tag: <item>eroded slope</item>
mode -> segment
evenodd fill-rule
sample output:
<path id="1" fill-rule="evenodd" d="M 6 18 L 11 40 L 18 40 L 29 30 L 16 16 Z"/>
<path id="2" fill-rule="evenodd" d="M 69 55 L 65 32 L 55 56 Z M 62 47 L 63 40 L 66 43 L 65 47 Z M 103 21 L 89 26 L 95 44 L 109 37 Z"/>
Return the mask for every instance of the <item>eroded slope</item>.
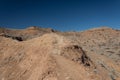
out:
<path id="1" fill-rule="evenodd" d="M 28 33 L 26 33 L 26 29 L 25 31 L 26 34 L 31 33 L 27 39 L 27 36 L 25 41 L 19 41 L 15 39 L 6 37 L 2 35 L 1 37 L 0 35 L 0 80 L 120 80 L 120 73 L 119 56 L 115 56 L 120 53 L 118 53 L 120 45 L 118 44 L 120 40 L 119 35 L 120 37 L 120 31 L 118 31 L 106 28 L 102 29 L 96 29 L 83 32 L 60 33 L 60 32 L 53 33 L 53 30 L 50 34 L 45 33 L 39 36 L 40 32 L 36 32 L 37 28 L 31 27 L 32 28 L 28 28 Z M 111 50 L 106 52 L 106 48 Z M 111 57 L 108 55 L 109 51 L 111 54 Z M 33 37 L 31 37 L 31 35 L 33 36 L 33 34 L 37 36 Z M 113 53 L 110 52 L 111 51 L 117 51 Z M 24 32 L 20 32 L 23 34 Z M 25 34 L 23 35 L 26 36 Z"/>

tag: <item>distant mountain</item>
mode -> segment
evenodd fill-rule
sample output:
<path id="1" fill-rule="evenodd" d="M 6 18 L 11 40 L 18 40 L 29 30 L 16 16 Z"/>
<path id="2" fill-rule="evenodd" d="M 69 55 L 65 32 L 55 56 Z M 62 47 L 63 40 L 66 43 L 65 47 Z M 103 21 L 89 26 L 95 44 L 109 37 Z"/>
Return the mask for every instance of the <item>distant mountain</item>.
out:
<path id="1" fill-rule="evenodd" d="M 62 32 L 58 31 L 48 28 L 41 28 L 34 26 L 22 30 L 12 29 L 0 28 L 0 80 L 120 80 L 120 30 L 116 30 L 106 27 L 96 28 L 84 31 L 78 32 Z"/>
<path id="2" fill-rule="evenodd" d="M 0 28 L 0 34 L 2 34 L 2 35 L 10 38 L 11 36 L 11 38 L 14 37 L 18 37 L 22 39 L 22 41 L 26 40 L 40 36 L 47 33 L 57 32 L 55 30 L 48 28 L 41 28 L 34 26 L 30 26 L 32 27 L 29 27 L 25 29 L 10 29 Z"/>

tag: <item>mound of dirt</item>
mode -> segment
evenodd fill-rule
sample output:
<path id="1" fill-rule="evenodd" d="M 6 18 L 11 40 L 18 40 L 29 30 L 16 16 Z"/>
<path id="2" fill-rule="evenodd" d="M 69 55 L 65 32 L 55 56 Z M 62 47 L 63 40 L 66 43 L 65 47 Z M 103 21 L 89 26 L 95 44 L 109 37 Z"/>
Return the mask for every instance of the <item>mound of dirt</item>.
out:
<path id="1" fill-rule="evenodd" d="M 120 48 L 120 45 L 118 44 L 120 40 L 120 31 L 107 28 L 94 29 L 82 32 L 57 32 L 51 29 L 47 29 L 35 27 L 31 27 L 24 30 L 13 30 L 1 29 L 0 42 L 0 80 L 120 80 L 120 65 L 118 61 L 120 60 L 120 56 L 115 57 L 118 55 L 117 49 L 119 52 Z M 22 37 L 22 41 L 17 40 L 12 37 L 21 37 L 20 34 L 24 34 Z M 111 53 L 111 56 L 108 55 L 108 53 Z M 8 36 L 8 35 L 12 35 L 13 36 Z M 26 37 L 28 35 L 30 37 Z M 111 43 L 109 42 L 114 41 Z M 25 40 L 23 38 L 25 37 Z"/>

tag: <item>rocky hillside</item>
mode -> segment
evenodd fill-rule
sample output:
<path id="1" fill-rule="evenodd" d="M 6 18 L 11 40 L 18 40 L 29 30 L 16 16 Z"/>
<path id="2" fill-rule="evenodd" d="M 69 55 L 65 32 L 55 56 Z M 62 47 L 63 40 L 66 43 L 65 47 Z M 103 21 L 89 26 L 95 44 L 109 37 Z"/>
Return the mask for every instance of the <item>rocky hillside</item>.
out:
<path id="1" fill-rule="evenodd" d="M 41 28 L 34 26 L 30 27 L 29 27 L 25 29 L 21 30 L 16 30 L 14 29 L 10 30 L 12 29 L 0 28 L 0 34 L 4 36 L 5 37 L 7 37 L 18 40 L 19 41 L 23 41 L 34 38 L 39 36 L 43 36 L 41 35 L 48 33 L 57 32 L 55 30 L 48 28 L 44 29 L 46 28 Z"/>
<path id="2" fill-rule="evenodd" d="M 20 30 L 0 28 L 0 80 L 120 80 L 120 31 L 105 27 L 103 28 L 98 28 L 85 31 L 81 32 L 62 32 L 56 31 L 52 29 L 46 28 L 40 28 L 33 26 L 35 27 L 30 27 L 26 29 Z"/>

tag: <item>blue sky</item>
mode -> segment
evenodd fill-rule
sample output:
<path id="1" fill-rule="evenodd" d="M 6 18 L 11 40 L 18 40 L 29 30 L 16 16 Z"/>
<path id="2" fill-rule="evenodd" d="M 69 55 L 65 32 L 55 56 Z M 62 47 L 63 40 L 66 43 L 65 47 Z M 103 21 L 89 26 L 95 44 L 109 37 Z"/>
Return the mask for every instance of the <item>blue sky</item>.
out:
<path id="1" fill-rule="evenodd" d="M 112 28 L 119 29 L 120 29 L 120 0 L 0 0 L 0 26 L 9 28 L 13 28 L 20 29 L 25 28 L 31 26 L 39 26 L 47 28 L 47 27 L 62 31 L 78 31 L 85 30 L 96 27 L 104 26 L 108 26 Z"/>

